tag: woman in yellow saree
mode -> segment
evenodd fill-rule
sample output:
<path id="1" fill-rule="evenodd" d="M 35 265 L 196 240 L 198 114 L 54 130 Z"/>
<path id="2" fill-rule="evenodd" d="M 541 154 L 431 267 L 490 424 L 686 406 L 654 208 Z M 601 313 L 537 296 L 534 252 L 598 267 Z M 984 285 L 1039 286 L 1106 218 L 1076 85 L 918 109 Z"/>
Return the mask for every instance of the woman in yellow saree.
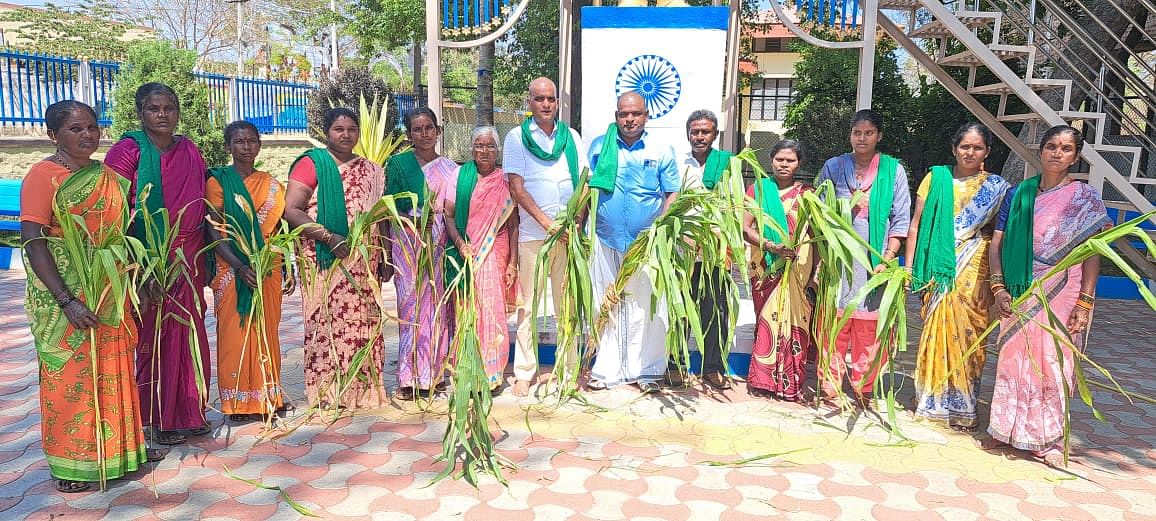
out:
<path id="1" fill-rule="evenodd" d="M 235 422 L 261 419 L 284 406 L 280 383 L 281 356 L 278 332 L 281 315 L 282 295 L 293 291 L 293 277 L 284 278 L 281 268 L 275 266 L 260 283 L 250 259 L 264 246 L 265 240 L 278 230 L 285 207 L 285 189 L 270 173 L 255 170 L 254 164 L 261 147 L 259 130 L 250 122 L 238 121 L 225 127 L 225 142 L 233 158 L 232 166 L 212 169 L 206 186 L 206 197 L 222 230 L 212 229 L 209 236 L 219 241 L 215 249 L 217 257 L 216 268 L 211 285 L 214 292 L 217 321 L 217 373 L 222 412 Z M 253 307 L 258 300 L 262 305 L 259 311 Z M 261 299 L 254 298 L 259 286 Z"/>
<path id="2" fill-rule="evenodd" d="M 21 191 L 21 236 L 26 248 L 27 292 L 25 304 L 39 358 L 42 445 L 57 488 L 64 493 L 88 490 L 91 482 L 104 482 L 137 470 L 144 462 L 162 459 L 164 454 L 146 449 L 135 377 L 134 362 L 137 328 L 128 310 L 126 286 L 93 294 L 95 289 L 112 286 L 98 272 L 95 260 L 99 254 L 114 259 L 115 278 L 123 276 L 128 264 L 124 251 L 124 234 L 128 223 L 127 194 L 129 182 L 90 157 L 99 144 L 100 132 L 93 108 L 75 101 L 62 101 L 49 106 L 45 114 L 48 135 L 59 147 L 54 154 L 33 166 L 23 181 Z"/>
<path id="3" fill-rule="evenodd" d="M 954 429 L 971 432 L 978 426 L 976 392 L 985 361 L 985 349 L 971 347 L 990 322 L 989 311 L 994 302 L 989 283 L 988 251 L 994 222 L 1009 184 L 999 176 L 983 170 L 983 163 L 991 149 L 992 133 L 980 123 L 968 123 L 959 128 L 953 139 L 954 166 L 935 166 L 921 182 L 906 247 L 906 257 L 913 273 L 912 289 L 924 291 L 923 308 L 924 327 L 920 338 L 915 380 L 918 402 L 915 415 L 946 423 Z"/>

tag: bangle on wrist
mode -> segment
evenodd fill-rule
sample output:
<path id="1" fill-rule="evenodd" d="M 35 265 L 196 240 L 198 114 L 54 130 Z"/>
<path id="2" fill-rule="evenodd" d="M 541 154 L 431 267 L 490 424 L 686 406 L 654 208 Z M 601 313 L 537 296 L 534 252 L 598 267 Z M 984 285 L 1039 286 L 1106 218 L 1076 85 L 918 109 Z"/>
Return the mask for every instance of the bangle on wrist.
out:
<path id="1" fill-rule="evenodd" d="M 1081 291 L 1078 297 L 1078 302 L 1085 302 L 1091 304 L 1095 302 L 1095 297 L 1089 294 Z"/>
<path id="2" fill-rule="evenodd" d="M 998 284 L 1003 284 L 1005 280 L 1003 273 L 992 273 L 990 277 L 990 281 L 993 285 Z"/>
<path id="3" fill-rule="evenodd" d="M 1081 300 L 1077 300 L 1076 305 L 1078 307 L 1090 311 L 1093 309 L 1094 305 L 1093 303 Z"/>

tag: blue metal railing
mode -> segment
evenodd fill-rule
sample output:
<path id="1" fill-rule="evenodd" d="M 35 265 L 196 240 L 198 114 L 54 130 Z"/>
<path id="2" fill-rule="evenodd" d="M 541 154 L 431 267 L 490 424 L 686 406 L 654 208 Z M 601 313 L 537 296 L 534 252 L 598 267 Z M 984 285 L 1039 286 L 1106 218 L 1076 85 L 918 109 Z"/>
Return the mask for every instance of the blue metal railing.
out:
<path id="1" fill-rule="evenodd" d="M 306 84 L 241 78 L 236 80 L 238 110 L 241 118 L 254 124 L 263 133 L 294 132 L 305 132 L 308 128 L 306 109 L 309 93 L 316 87 Z"/>
<path id="2" fill-rule="evenodd" d="M 824 25 L 844 29 L 853 29 L 857 27 L 860 15 L 860 0 L 794 0 L 796 12 L 804 15 L 804 19 Z"/>
<path id="3" fill-rule="evenodd" d="M 98 117 L 98 124 L 103 127 L 109 127 L 112 123 L 112 93 L 114 86 L 114 79 L 119 70 L 119 64 L 114 62 L 105 62 L 89 61 L 93 105 Z"/>
<path id="4" fill-rule="evenodd" d="M 101 127 L 111 126 L 112 95 L 120 65 L 114 62 L 84 61 L 72 58 L 0 50 L 0 125 L 44 126 L 44 109 L 59 100 L 78 99 L 90 103 L 97 113 Z M 234 79 L 225 75 L 197 72 L 194 76 L 208 87 L 210 122 L 223 126 L 229 122 L 230 103 L 235 103 L 239 117 L 254 123 L 263 133 L 302 132 L 307 130 L 306 110 L 307 100 L 316 85 L 247 78 Z M 81 67 L 87 63 L 87 85 L 82 81 Z"/>
<path id="5" fill-rule="evenodd" d="M 518 0 L 442 0 L 441 13 L 443 28 L 450 29 L 468 28 L 473 29 L 481 26 L 502 15 L 502 8 L 507 7 L 512 7 Z"/>
<path id="6" fill-rule="evenodd" d="M 9 51 L 0 51 L 0 83 L 3 87 L 0 91 L 0 125 L 43 125 L 43 111 L 50 105 L 58 101 L 75 98 L 78 82 L 79 60 L 69 58 Z"/>

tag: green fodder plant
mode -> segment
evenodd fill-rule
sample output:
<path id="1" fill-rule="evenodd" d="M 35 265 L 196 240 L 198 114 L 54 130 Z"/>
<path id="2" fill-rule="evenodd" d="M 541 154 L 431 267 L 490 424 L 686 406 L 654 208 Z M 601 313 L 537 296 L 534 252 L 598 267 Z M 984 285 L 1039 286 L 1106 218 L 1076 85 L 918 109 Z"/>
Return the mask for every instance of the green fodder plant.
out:
<path id="1" fill-rule="evenodd" d="M 70 208 L 62 207 L 60 198 L 53 198 L 53 210 L 61 229 L 61 237 L 44 237 L 55 256 L 64 256 L 75 271 L 77 285 L 76 292 L 88 308 L 96 314 L 101 325 L 117 327 L 132 319 L 125 314 L 129 305 L 135 306 L 137 301 L 136 289 L 139 272 L 138 259 L 142 258 L 144 246 L 136 239 L 125 235 L 124 230 L 130 220 L 127 208 L 108 219 L 109 228 L 95 234 L 88 229 L 83 215 L 72 214 Z M 88 330 L 88 356 L 92 388 L 92 404 L 95 414 L 94 428 L 99 469 L 100 490 L 105 490 L 108 473 L 103 441 L 116 430 L 102 415 L 102 405 L 100 400 L 101 374 L 97 366 L 99 358 L 96 327 Z"/>
<path id="2" fill-rule="evenodd" d="M 354 153 L 384 167 L 389 158 L 396 153 L 405 151 L 400 146 L 404 139 L 403 135 L 394 131 L 394 127 L 388 126 L 391 120 L 386 116 L 389 112 L 388 98 L 379 104 L 376 93 L 372 103 L 367 104 L 365 96 L 363 92 L 359 97 L 359 110 L 362 123 L 358 142 L 354 149 Z"/>
<path id="3" fill-rule="evenodd" d="M 480 338 L 478 332 L 479 308 L 477 297 L 477 277 L 468 276 L 475 268 L 473 256 L 464 256 L 463 266 L 459 266 L 457 278 L 446 282 L 453 289 L 457 325 L 450 349 L 452 386 L 449 397 L 448 422 L 443 440 L 442 453 L 436 461 L 445 461 L 448 465 L 432 480 L 435 482 L 450 476 L 463 479 L 477 488 L 479 472 L 489 473 L 505 486 L 506 481 L 501 472 L 501 466 L 513 466 L 494 451 L 494 439 L 489 427 L 489 416 L 492 406 L 492 398 L 489 381 L 482 359 Z M 459 455 L 462 463 L 461 470 L 456 472 Z"/>
<path id="4" fill-rule="evenodd" d="M 548 394 L 556 394 L 560 400 L 578 397 L 578 381 L 581 365 L 581 357 L 578 350 L 580 339 L 588 324 L 593 323 L 595 310 L 590 268 L 593 240 L 585 231 L 584 220 L 588 209 L 596 207 L 597 192 L 588 187 L 590 169 L 583 169 L 576 189 L 562 211 L 555 219 L 557 225 L 546 237 L 535 261 L 534 284 L 531 309 L 532 339 L 538 339 L 538 318 L 543 300 L 549 266 L 561 261 L 564 267 L 563 294 L 560 309 L 556 310 L 556 356 L 551 380 L 546 390 Z"/>
<path id="5" fill-rule="evenodd" d="M 1139 275 L 1111 246 L 1115 241 L 1128 238 L 1141 241 L 1149 251 L 1155 251 L 1152 238 L 1139 226 L 1156 215 L 1156 210 L 1110 228 L 1094 235 L 1075 248 L 1041 277 L 1035 279 L 1024 293 L 1012 301 L 1013 316 L 1009 320 L 1020 325 L 1035 324 L 1046 334 L 1045 340 L 1052 340 L 1056 355 L 1055 367 L 1062 368 L 1071 363 L 1072 377 L 1081 401 L 1087 405 L 1097 419 L 1104 421 L 1103 415 L 1096 409 L 1089 384 L 1120 393 L 1131 402 L 1133 398 L 1152 399 L 1125 390 L 1117 379 L 1104 367 L 1096 362 L 1084 352 L 1086 337 L 1092 327 L 1090 322 L 1084 332 L 1085 338 L 1074 338 L 1063 321 L 1057 315 L 1050 304 L 1047 292 L 1049 283 L 1069 269 L 1095 256 L 1107 259 L 1135 284 L 1145 303 L 1156 312 L 1156 297 L 1149 290 Z M 1064 416 L 1063 439 L 1065 464 L 1067 464 L 1070 450 L 1070 410 L 1072 390 L 1066 377 L 1060 377 L 1063 384 Z M 986 328 L 964 355 L 971 356 L 976 350 L 985 348 L 987 339 L 1002 322 L 996 320 Z M 1087 378 L 1085 365 L 1090 366 L 1106 378 L 1110 384 L 1103 384 Z M 1043 360 L 1033 360 L 1033 371 L 1038 375 L 1044 375 Z M 1042 313 L 1044 321 L 1035 317 Z"/>
<path id="6" fill-rule="evenodd" d="M 201 356 L 201 340 L 196 331 L 196 325 L 188 317 L 204 317 L 201 298 L 193 298 L 194 308 L 190 309 L 176 299 L 170 298 L 170 290 L 182 282 L 197 291 L 202 290 L 193 279 L 194 263 L 197 258 L 211 253 L 216 243 L 208 244 L 194 254 L 194 259 L 188 258 L 182 248 L 175 247 L 187 206 L 179 209 L 174 219 L 167 208 L 153 209 L 147 207 L 148 195 L 153 186 L 147 185 L 140 190 L 138 198 L 142 205 L 135 216 L 138 229 L 145 238 L 138 262 L 143 266 L 142 277 L 143 285 L 159 287 L 161 299 L 151 304 L 155 307 L 151 356 L 148 362 L 155 384 L 149 391 L 152 395 L 151 405 L 155 410 L 164 392 L 163 383 L 158 378 L 162 364 L 162 327 L 166 320 L 172 320 L 188 329 L 188 349 L 193 368 L 198 396 L 202 404 L 208 404 L 208 383 L 205 379 L 204 367 L 206 362 Z M 165 311 L 167 302 L 171 302 L 179 312 Z M 150 410 L 147 417 L 152 418 L 157 411 Z"/>
<path id="7" fill-rule="evenodd" d="M 288 399 L 277 383 L 281 376 L 274 372 L 271 360 L 282 357 L 280 351 L 271 346 L 268 340 L 269 327 L 275 331 L 278 325 L 269 323 L 265 311 L 265 292 L 269 277 L 278 269 L 286 276 L 292 276 L 287 269 L 287 259 L 300 258 L 299 250 L 301 229 L 289 231 L 286 223 L 280 221 L 277 231 L 264 240 L 264 245 L 258 249 L 255 236 L 246 237 L 241 234 L 238 218 L 253 219 L 249 206 L 243 195 L 236 194 L 238 205 L 246 214 L 240 217 L 224 215 L 225 222 L 217 222 L 211 213 L 208 222 L 222 232 L 223 240 L 234 243 L 249 262 L 257 277 L 257 286 L 252 293 L 252 306 L 249 316 L 241 317 L 242 337 L 242 350 L 236 370 L 237 374 L 244 374 L 241 366 L 248 358 L 246 354 L 251 339 L 255 338 L 261 379 L 262 399 L 265 410 L 272 412 L 278 408 L 273 398 L 280 395 L 283 400 Z M 272 429 L 275 414 L 266 414 L 265 421 L 266 430 Z M 262 232 L 259 228 L 253 228 L 254 235 Z M 210 278 L 216 274 L 209 273 Z"/>

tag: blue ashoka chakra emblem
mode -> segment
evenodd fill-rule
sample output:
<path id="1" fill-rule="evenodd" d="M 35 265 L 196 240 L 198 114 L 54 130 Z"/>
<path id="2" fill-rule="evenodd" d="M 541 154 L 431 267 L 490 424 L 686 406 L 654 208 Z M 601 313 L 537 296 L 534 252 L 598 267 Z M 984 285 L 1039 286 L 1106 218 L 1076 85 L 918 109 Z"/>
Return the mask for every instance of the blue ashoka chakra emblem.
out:
<path id="1" fill-rule="evenodd" d="M 635 90 L 644 98 L 650 119 L 660 118 L 672 110 L 679 100 L 682 87 L 680 75 L 671 62 L 658 55 L 646 54 L 630 59 L 619 71 L 615 82 L 616 96 Z"/>

